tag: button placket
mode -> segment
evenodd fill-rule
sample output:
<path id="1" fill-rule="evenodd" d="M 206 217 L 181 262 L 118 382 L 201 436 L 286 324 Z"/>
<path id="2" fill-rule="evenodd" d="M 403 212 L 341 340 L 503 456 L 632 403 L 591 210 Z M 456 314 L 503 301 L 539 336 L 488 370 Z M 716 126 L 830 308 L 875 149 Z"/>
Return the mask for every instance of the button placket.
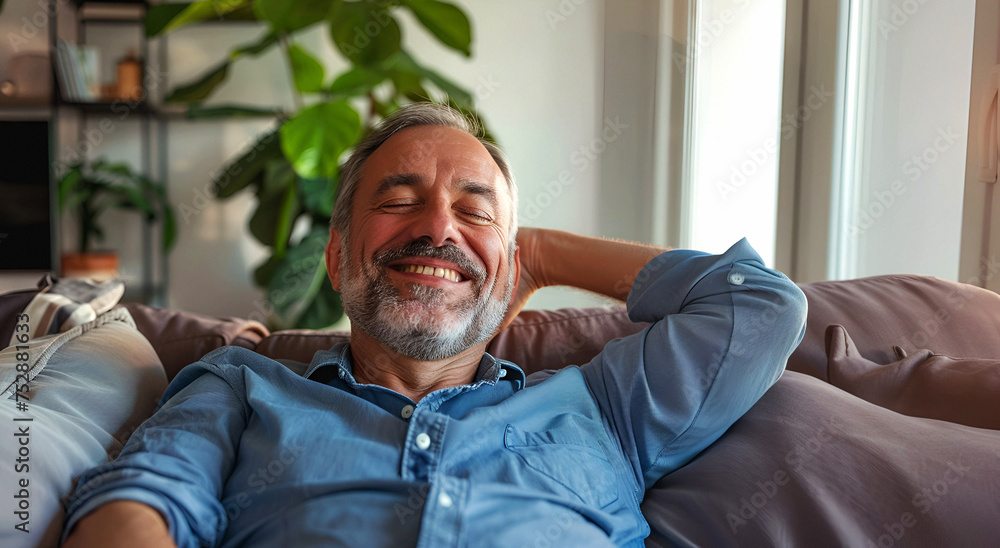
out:
<path id="1" fill-rule="evenodd" d="M 459 543 L 458 532 L 462 529 L 461 522 L 461 517 L 468 502 L 468 480 L 440 475 L 432 481 L 432 486 L 428 499 L 428 505 L 422 517 L 422 525 L 417 545 L 421 547 L 428 546 L 453 546 Z"/>
<path id="2" fill-rule="evenodd" d="M 403 449 L 401 474 L 404 479 L 425 481 L 433 475 L 440 460 L 440 454 L 443 444 L 443 439 L 447 424 L 447 417 L 428 410 L 422 406 L 418 406 L 410 416 L 407 435 Z"/>

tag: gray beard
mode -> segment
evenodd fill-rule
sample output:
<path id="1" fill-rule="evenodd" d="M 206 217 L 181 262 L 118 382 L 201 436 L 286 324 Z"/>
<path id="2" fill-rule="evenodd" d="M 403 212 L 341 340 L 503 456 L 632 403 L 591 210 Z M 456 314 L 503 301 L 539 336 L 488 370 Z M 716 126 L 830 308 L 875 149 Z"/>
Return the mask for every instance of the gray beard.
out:
<path id="1" fill-rule="evenodd" d="M 514 270 L 512 262 L 502 300 L 496 301 L 491 298 L 499 278 L 485 290 L 486 272 L 453 246 L 436 248 L 422 241 L 412 242 L 400 249 L 384 251 L 373 258 L 373 266 L 352 264 L 346 240 L 342 243 L 341 284 L 341 300 L 352 325 L 399 354 L 415 359 L 427 361 L 449 358 L 477 344 L 488 340 L 501 325 L 512 294 Z M 470 275 L 473 291 L 471 296 L 450 304 L 443 303 L 446 292 L 440 288 L 411 284 L 412 297 L 405 299 L 388 280 L 388 264 L 401 258 L 414 256 L 435 257 L 453 262 Z"/>

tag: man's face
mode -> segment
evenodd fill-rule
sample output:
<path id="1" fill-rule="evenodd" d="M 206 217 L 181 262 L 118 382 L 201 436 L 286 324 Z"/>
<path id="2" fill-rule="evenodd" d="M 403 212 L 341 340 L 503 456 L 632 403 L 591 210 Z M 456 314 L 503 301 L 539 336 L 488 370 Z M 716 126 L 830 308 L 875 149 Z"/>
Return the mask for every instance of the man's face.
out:
<path id="1" fill-rule="evenodd" d="M 355 197 L 348 241 L 343 243 L 339 268 L 340 292 L 351 323 L 396 352 L 417 359 L 429 360 L 447 358 L 489 338 L 501 324 L 514 284 L 516 266 L 508 245 L 512 206 L 507 184 L 494 160 L 478 140 L 462 131 L 438 126 L 423 126 L 404 129 L 391 137 L 366 161 Z"/>

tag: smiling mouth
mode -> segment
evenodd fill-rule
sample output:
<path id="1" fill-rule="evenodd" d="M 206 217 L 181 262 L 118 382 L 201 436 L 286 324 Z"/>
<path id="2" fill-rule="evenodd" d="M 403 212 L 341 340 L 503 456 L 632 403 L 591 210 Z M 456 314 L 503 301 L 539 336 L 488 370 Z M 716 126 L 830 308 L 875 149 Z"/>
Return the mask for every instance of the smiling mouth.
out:
<path id="1" fill-rule="evenodd" d="M 400 272 L 420 274 L 442 278 L 454 282 L 459 282 L 464 280 L 463 276 L 455 270 L 445 268 L 411 264 L 392 265 L 392 268 Z"/>

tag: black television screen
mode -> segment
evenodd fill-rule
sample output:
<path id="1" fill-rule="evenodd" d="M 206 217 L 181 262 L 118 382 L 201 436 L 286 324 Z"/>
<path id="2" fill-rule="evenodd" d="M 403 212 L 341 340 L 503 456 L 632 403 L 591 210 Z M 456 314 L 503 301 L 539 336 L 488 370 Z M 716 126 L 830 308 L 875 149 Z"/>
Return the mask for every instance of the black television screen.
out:
<path id="1" fill-rule="evenodd" d="M 49 123 L 45 121 L 0 121 L 0 270 L 52 270 L 52 237 L 49 153 Z"/>

